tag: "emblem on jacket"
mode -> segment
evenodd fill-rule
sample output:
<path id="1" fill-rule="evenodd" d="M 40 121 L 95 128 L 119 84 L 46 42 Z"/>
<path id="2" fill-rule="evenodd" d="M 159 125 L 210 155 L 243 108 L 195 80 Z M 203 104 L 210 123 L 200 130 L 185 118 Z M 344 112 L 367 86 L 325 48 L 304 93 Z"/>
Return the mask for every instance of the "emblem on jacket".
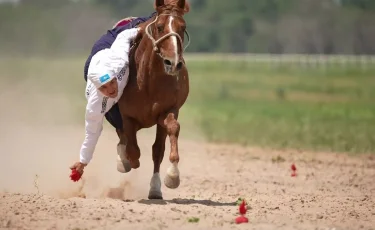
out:
<path id="1" fill-rule="evenodd" d="M 123 67 L 119 73 L 118 72 L 117 79 L 120 81 L 122 81 L 123 77 L 124 76 L 126 71 L 126 67 L 124 67 L 124 69 Z"/>
<path id="2" fill-rule="evenodd" d="M 101 113 L 105 113 L 108 99 L 108 97 L 104 97 L 102 103 L 102 108 Z"/>

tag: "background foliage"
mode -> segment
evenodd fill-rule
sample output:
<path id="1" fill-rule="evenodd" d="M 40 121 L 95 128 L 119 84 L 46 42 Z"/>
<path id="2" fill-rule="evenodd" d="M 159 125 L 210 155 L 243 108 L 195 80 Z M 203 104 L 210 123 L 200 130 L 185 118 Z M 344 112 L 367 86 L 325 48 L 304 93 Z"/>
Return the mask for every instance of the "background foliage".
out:
<path id="1" fill-rule="evenodd" d="M 189 52 L 220 52 L 287 53 L 358 54 L 373 54 L 375 50 L 375 44 L 372 40 L 375 36 L 375 2 L 371 0 L 240 0 L 227 1 L 207 0 L 191 0 L 191 12 L 186 15 L 189 30 L 194 41 L 189 48 Z M 7 52 L 37 53 L 44 52 L 52 54 L 87 52 L 93 42 L 119 19 L 130 16 L 144 16 L 150 14 L 153 10 L 153 0 L 147 0 L 78 0 L 74 1 L 64 0 L 27 0 L 17 5 L 5 4 L 0 5 L 0 49 Z"/>

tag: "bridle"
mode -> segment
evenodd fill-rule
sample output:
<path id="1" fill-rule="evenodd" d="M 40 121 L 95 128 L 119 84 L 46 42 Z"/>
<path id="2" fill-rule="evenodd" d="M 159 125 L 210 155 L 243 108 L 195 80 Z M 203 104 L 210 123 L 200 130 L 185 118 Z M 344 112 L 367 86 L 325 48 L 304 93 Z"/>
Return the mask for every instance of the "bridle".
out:
<path id="1" fill-rule="evenodd" d="M 152 42 L 154 51 L 156 51 L 156 53 L 159 49 L 157 45 L 161 42 L 161 41 L 170 36 L 175 36 L 179 39 L 182 52 L 184 52 L 189 45 L 190 43 L 190 37 L 188 32 L 185 28 L 185 31 L 184 31 L 187 36 L 188 41 L 187 45 L 183 48 L 183 42 L 181 37 L 178 33 L 174 32 L 173 31 L 167 34 L 166 34 L 157 40 L 154 39 L 152 33 L 151 27 L 150 26 L 156 22 L 159 16 L 163 15 L 167 15 L 177 17 L 182 17 L 177 15 L 164 13 L 162 14 L 156 15 L 155 20 L 147 25 L 145 29 L 145 32 L 148 37 Z M 158 55 L 161 56 L 161 55 L 158 51 Z"/>

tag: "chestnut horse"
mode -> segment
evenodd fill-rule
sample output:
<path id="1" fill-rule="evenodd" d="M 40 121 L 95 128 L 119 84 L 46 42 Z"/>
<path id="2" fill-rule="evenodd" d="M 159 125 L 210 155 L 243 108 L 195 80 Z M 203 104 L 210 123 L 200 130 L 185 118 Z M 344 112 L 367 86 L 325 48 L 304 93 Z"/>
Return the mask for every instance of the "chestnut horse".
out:
<path id="1" fill-rule="evenodd" d="M 156 137 L 152 149 L 152 156 L 154 164 L 154 169 L 150 184 L 149 199 L 162 199 L 161 184 L 159 169 L 164 157 L 166 137 L 169 136 L 171 147 L 169 159 L 171 163 L 164 180 L 164 184 L 171 189 L 177 188 L 180 183 L 178 141 L 180 126 L 178 119 L 179 111 L 187 99 L 189 92 L 189 84 L 188 71 L 183 58 L 184 46 L 184 32 L 190 41 L 183 16 L 187 11 L 188 4 L 183 0 L 165 0 L 156 0 L 155 5 L 157 13 L 147 21 L 139 25 L 140 31 L 135 39 L 129 54 L 129 80 L 118 103 L 123 121 L 123 130 L 116 130 L 120 140 L 118 146 L 120 152 L 125 154 L 120 154 L 126 172 L 140 167 L 140 152 L 136 135 L 138 130 L 156 125 Z"/>

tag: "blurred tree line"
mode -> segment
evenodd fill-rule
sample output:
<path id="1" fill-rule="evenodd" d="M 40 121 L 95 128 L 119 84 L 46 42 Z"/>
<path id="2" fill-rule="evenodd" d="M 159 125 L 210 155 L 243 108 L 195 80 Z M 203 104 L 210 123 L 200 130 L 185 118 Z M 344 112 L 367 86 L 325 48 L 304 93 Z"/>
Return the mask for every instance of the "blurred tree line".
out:
<path id="1" fill-rule="evenodd" d="M 229 1 L 219 0 L 190 0 L 192 10 L 185 16 L 192 41 L 188 51 L 193 52 L 242 52 L 265 53 L 308 53 L 331 54 L 375 54 L 375 48 L 375 0 L 233 0 Z M 25 0 L 16 6 L 5 4 L 0 5 L 0 49 L 9 52 L 14 51 L 33 54 L 38 52 L 61 53 L 73 53 L 88 52 L 93 42 L 119 19 L 130 16 L 146 16 L 153 12 L 153 0 Z"/>

